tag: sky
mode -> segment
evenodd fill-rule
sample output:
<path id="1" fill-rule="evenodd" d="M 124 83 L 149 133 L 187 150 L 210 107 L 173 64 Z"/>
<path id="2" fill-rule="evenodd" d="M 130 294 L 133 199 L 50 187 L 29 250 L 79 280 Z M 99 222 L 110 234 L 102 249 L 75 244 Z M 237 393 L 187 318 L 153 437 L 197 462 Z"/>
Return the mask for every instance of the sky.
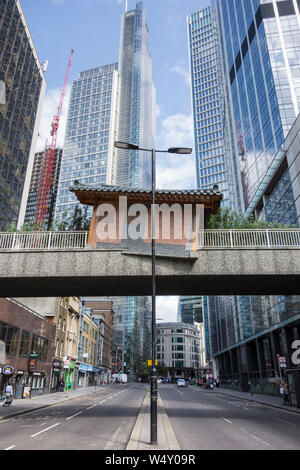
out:
<path id="1" fill-rule="evenodd" d="M 41 63 L 47 59 L 48 67 L 45 75 L 47 84 L 37 147 L 37 151 L 43 150 L 47 139 L 50 143 L 50 125 L 56 112 L 71 50 L 74 49 L 74 53 L 67 91 L 61 118 L 58 145 L 63 145 L 70 88 L 72 80 L 78 78 L 79 72 L 118 61 L 121 17 L 125 10 L 125 0 L 21 0 L 21 4 Z M 153 63 L 153 81 L 156 88 L 157 98 L 156 149 L 162 149 L 178 146 L 194 147 L 192 122 L 187 27 L 187 16 L 207 5 L 210 0 L 143 0 L 146 12 L 146 19 L 150 33 L 150 51 Z M 157 154 L 157 186 L 161 188 L 179 189 L 196 188 L 194 156 L 179 156 L 167 154 Z M 176 321 L 178 296 L 157 298 L 157 317 L 165 321 Z M 128 10 L 136 8 L 136 0 L 128 0 Z"/>

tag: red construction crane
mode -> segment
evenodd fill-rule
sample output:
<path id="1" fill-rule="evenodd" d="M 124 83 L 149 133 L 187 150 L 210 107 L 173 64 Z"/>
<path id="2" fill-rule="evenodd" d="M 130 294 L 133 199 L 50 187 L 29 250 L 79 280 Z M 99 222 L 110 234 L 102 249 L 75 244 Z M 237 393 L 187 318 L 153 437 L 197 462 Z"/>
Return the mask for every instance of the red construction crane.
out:
<path id="1" fill-rule="evenodd" d="M 35 223 L 37 224 L 38 230 L 42 230 L 46 219 L 53 174 L 58 131 L 61 113 L 62 109 L 68 81 L 74 51 L 72 48 L 69 60 L 66 74 L 62 90 L 57 113 L 54 117 L 51 127 L 52 142 L 49 148 L 45 150 L 45 160 L 42 172 L 41 181 L 37 197 L 37 201 L 35 217 Z"/>

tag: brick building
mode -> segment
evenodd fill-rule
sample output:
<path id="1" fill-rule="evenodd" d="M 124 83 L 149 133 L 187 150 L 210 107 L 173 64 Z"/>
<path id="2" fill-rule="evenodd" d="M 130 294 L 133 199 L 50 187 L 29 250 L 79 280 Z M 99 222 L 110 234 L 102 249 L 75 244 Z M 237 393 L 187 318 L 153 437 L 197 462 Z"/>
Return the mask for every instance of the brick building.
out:
<path id="1" fill-rule="evenodd" d="M 22 398 L 26 389 L 25 387 L 30 387 L 31 395 L 41 394 L 49 392 L 52 367 L 52 359 L 54 352 L 56 328 L 41 316 L 29 308 L 12 299 L 0 298 L 0 343 L 5 345 L 4 353 L 0 359 L 0 396 L 2 395 L 8 381 L 12 382 L 15 398 Z"/>

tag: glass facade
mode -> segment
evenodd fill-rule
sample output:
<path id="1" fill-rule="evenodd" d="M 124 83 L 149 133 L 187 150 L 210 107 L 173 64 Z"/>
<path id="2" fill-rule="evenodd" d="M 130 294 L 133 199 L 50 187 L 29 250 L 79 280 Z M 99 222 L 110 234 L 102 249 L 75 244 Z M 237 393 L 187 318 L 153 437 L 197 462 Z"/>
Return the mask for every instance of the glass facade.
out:
<path id="1" fill-rule="evenodd" d="M 218 24 L 224 48 L 221 52 L 227 67 L 227 80 L 230 85 L 236 137 L 240 159 L 240 168 L 246 214 L 252 213 L 258 218 L 287 225 L 299 225 L 299 190 L 297 181 L 299 173 L 297 159 L 299 148 L 299 135 L 296 127 L 289 142 L 285 140 L 299 112 L 299 70 L 298 43 L 300 35 L 299 1 L 214 0 L 213 4 L 218 11 Z M 290 358 L 290 340 L 298 336 L 300 312 L 299 296 L 219 296 L 204 298 L 208 303 L 208 320 L 211 357 L 218 366 L 214 373 L 220 376 L 224 385 L 247 390 L 249 380 L 256 386 L 256 390 L 267 393 L 277 393 L 275 379 L 278 375 L 276 353 Z M 204 317 L 207 312 L 204 306 Z"/>
<path id="2" fill-rule="evenodd" d="M 138 2 L 135 9 L 127 12 L 122 16 L 119 62 L 120 86 L 120 98 L 117 134 L 117 140 L 132 143 L 144 148 L 151 149 L 155 147 L 155 90 L 152 80 L 152 61 L 149 49 L 149 32 L 146 22 L 145 10 L 142 2 Z M 151 186 L 151 154 L 147 152 L 116 149 L 113 164 L 113 184 L 120 186 L 146 188 Z"/>
<path id="3" fill-rule="evenodd" d="M 141 372 L 143 363 L 147 361 L 150 357 L 151 337 L 151 303 L 148 297 L 112 297 L 114 313 L 115 311 L 113 326 L 113 357 L 117 358 L 118 355 L 122 355 L 122 350 L 124 347 L 124 352 L 123 357 L 126 364 L 124 367 L 125 374 L 127 372 L 129 379 L 134 379 L 137 374 Z M 120 348 L 117 353 L 118 346 Z"/>
<path id="4" fill-rule="evenodd" d="M 113 148 L 113 141 L 115 126 L 116 100 L 118 77 L 117 72 L 118 64 L 115 63 L 82 72 L 77 80 L 73 80 L 69 105 L 67 122 L 59 182 L 55 214 L 55 218 L 59 219 L 66 209 L 73 210 L 78 202 L 75 195 L 69 191 L 69 187 L 73 185 L 76 179 L 83 184 L 97 185 L 111 183 L 111 164 Z"/>
<path id="5" fill-rule="evenodd" d="M 127 12 L 122 16 L 119 58 L 120 92 L 116 140 L 132 143 L 144 148 L 151 149 L 155 147 L 155 90 L 152 80 L 152 61 L 149 49 L 149 34 L 143 2 L 136 3 L 136 9 Z M 150 359 L 151 327 L 150 319 L 151 315 L 150 303 L 148 297 L 128 297 L 124 298 L 114 298 L 114 311 L 118 306 L 119 312 L 119 324 L 115 315 L 114 326 L 113 350 L 123 344 L 122 333 L 123 327 L 126 355 L 126 366 L 130 378 L 134 378 L 141 369 L 142 363 Z M 126 187 L 151 188 L 151 152 L 146 152 L 115 149 L 112 168 L 112 184 Z"/>
<path id="6" fill-rule="evenodd" d="M 0 105 L 0 230 L 7 230 L 12 223 L 17 223 L 21 203 L 24 184 L 37 124 L 37 117 L 41 94 L 45 81 L 42 70 L 29 34 L 27 25 L 18 0 L 0 0 L 0 80 L 5 92 Z"/>
<path id="7" fill-rule="evenodd" d="M 216 0 L 225 45 L 232 96 L 234 116 L 240 156 L 245 207 L 248 207 L 283 141 L 299 112 L 300 99 L 299 86 L 299 71 L 300 55 L 299 51 L 300 25 L 299 2 L 291 0 L 285 1 L 270 1 L 248 0 L 242 1 Z"/>
<path id="8" fill-rule="evenodd" d="M 204 319 L 203 318 L 203 296 L 180 296 L 178 306 L 177 321 L 189 324 L 194 324 L 194 322 L 203 323 Z"/>
<path id="9" fill-rule="evenodd" d="M 224 69 L 226 65 L 222 58 L 221 52 L 223 44 L 219 34 L 216 11 L 210 6 L 190 15 L 188 22 L 189 50 L 192 88 L 192 99 L 195 145 L 196 169 L 198 188 L 211 189 L 216 183 L 223 194 L 223 205 L 242 210 L 240 193 L 241 194 L 240 176 L 238 170 L 238 162 L 237 147 L 234 140 L 229 90 L 228 85 L 224 79 Z"/>

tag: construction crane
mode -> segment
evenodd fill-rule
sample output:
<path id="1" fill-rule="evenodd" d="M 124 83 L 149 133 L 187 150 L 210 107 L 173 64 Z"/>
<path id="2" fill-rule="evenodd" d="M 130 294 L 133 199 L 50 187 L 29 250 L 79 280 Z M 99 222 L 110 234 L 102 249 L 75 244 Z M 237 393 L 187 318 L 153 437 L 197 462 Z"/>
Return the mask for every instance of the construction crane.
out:
<path id="1" fill-rule="evenodd" d="M 35 216 L 35 222 L 37 226 L 37 230 L 42 230 L 46 221 L 53 175 L 53 171 L 57 141 L 60 118 L 69 77 L 74 50 L 72 48 L 70 55 L 61 95 L 57 112 L 53 119 L 51 126 L 51 131 L 52 141 L 50 147 L 45 149 L 45 159 L 42 171 L 41 182 L 39 186 Z"/>

